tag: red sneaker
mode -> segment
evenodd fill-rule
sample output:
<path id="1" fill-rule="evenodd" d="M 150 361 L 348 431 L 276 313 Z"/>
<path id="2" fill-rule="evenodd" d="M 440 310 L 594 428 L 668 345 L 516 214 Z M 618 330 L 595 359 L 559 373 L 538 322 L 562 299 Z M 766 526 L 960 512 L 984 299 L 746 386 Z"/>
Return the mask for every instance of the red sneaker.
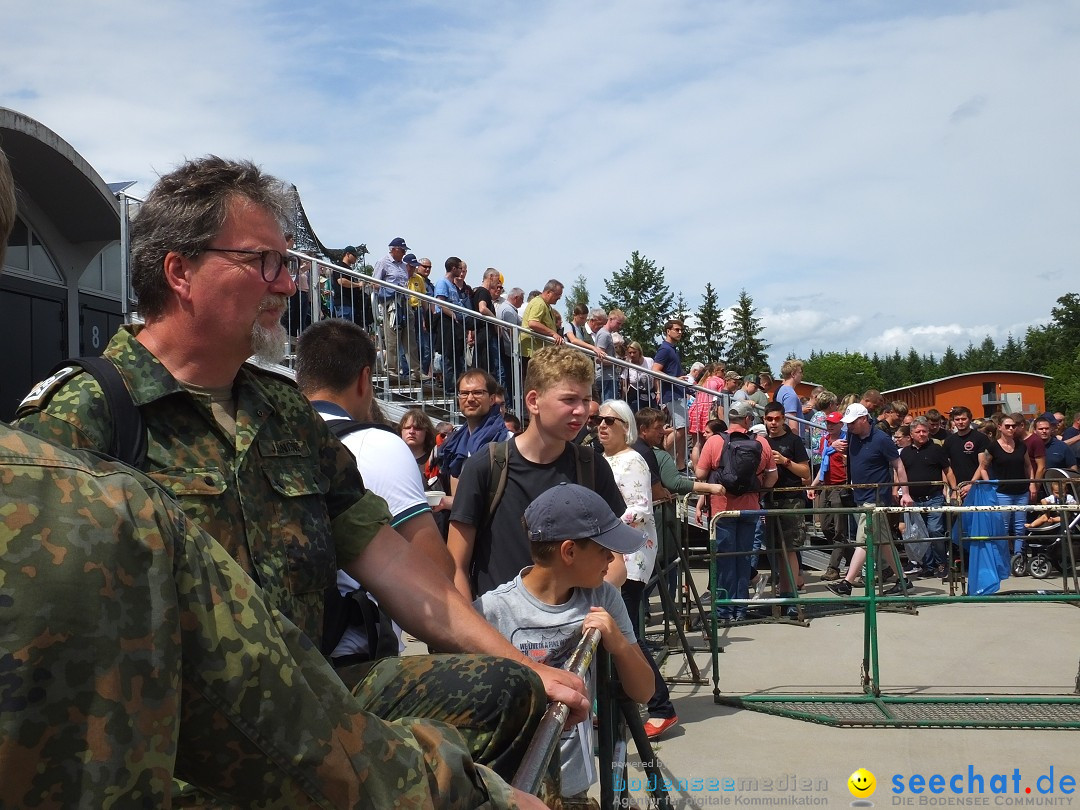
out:
<path id="1" fill-rule="evenodd" d="M 644 725 L 646 736 L 650 739 L 654 739 L 658 738 L 665 732 L 677 724 L 679 719 L 676 715 L 668 718 L 649 718 Z"/>

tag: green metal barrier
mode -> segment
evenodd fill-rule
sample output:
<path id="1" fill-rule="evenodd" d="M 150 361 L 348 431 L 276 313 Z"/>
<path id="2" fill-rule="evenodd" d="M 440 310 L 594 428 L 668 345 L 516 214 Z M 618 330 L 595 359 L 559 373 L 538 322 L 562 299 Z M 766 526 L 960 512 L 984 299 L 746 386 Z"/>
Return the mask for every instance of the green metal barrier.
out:
<path id="1" fill-rule="evenodd" d="M 775 514 L 865 513 L 867 521 L 866 546 L 874 548 L 866 554 L 866 595 L 823 598 L 798 597 L 757 600 L 729 599 L 716 594 L 717 559 L 736 554 L 717 554 L 715 546 L 716 524 L 721 518 L 765 514 L 766 510 L 731 511 L 714 515 L 710 524 L 709 576 L 714 588 L 708 628 L 712 658 L 714 703 L 836 726 L 934 727 L 1057 729 L 1080 729 L 1080 669 L 1071 694 L 1030 696 L 957 694 L 930 697 L 890 694 L 884 689 L 880 661 L 879 612 L 900 610 L 915 614 L 920 605 L 1059 603 L 1080 607 L 1080 596 L 1070 530 L 1066 528 L 1066 563 L 1061 574 L 1061 592 L 1001 592 L 985 596 L 956 593 L 957 577 L 950 577 L 950 594 L 880 596 L 875 585 L 876 548 L 893 545 L 892 537 L 874 538 L 872 516 L 910 511 L 944 511 L 949 517 L 975 511 L 1041 511 L 1052 507 L 1031 506 L 941 507 L 933 510 L 925 507 L 865 507 L 853 509 L 768 510 Z M 863 653 L 858 692 L 831 695 L 811 694 L 792 695 L 724 694 L 720 691 L 719 624 L 714 610 L 720 605 L 741 606 L 751 605 L 813 607 L 818 611 L 863 611 Z M 800 612 L 800 625 L 807 626 L 815 611 Z M 961 544 L 971 542 L 969 538 L 961 538 Z"/>

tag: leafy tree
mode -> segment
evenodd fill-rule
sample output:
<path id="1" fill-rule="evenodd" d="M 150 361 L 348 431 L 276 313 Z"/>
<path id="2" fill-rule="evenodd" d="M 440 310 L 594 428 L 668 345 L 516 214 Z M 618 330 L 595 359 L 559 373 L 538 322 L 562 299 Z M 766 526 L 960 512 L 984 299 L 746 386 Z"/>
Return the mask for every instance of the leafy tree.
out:
<path id="1" fill-rule="evenodd" d="M 728 366 L 742 374 L 752 373 L 768 368 L 767 349 L 771 346 L 762 339 L 763 329 L 760 319 L 756 317 L 752 299 L 743 288 L 740 293 L 737 303 L 732 312 L 731 345 L 728 356 Z"/>
<path id="2" fill-rule="evenodd" d="M 574 307 L 578 304 L 582 304 L 588 307 L 589 302 L 588 279 L 583 275 L 579 275 L 569 289 L 564 299 L 567 315 L 572 314 Z"/>
<path id="3" fill-rule="evenodd" d="M 1029 327 L 1025 340 L 1026 353 L 1031 362 L 1028 369 L 1054 377 L 1046 383 L 1046 403 L 1049 408 L 1061 409 L 1067 412 L 1073 411 L 1080 400 L 1080 294 L 1069 293 L 1057 299 L 1057 305 L 1051 309 L 1051 322 L 1044 327 Z"/>
<path id="4" fill-rule="evenodd" d="M 617 307 L 627 315 L 622 332 L 628 341 L 637 340 L 645 347 L 655 347 L 662 338 L 662 325 L 671 317 L 673 297 L 666 283 L 663 267 L 657 268 L 655 261 L 646 258 L 634 250 L 624 268 L 616 271 L 605 282 L 606 294 L 601 296 L 599 305 L 607 311 Z"/>
<path id="5" fill-rule="evenodd" d="M 868 388 L 884 388 L 880 372 L 871 359 L 860 353 L 835 352 L 812 353 L 809 360 L 804 361 L 804 379 L 823 386 L 841 398 L 850 392 L 859 395 Z"/>

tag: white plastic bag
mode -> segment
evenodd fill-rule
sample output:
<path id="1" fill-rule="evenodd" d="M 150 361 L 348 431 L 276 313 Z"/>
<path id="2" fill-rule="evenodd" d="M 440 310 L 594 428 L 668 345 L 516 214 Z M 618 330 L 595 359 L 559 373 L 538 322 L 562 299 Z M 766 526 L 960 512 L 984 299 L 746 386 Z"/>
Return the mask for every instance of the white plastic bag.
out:
<path id="1" fill-rule="evenodd" d="M 930 549 L 929 532 L 922 514 L 918 512 L 909 511 L 904 513 L 904 527 L 903 538 L 908 560 L 914 563 L 920 563 Z"/>

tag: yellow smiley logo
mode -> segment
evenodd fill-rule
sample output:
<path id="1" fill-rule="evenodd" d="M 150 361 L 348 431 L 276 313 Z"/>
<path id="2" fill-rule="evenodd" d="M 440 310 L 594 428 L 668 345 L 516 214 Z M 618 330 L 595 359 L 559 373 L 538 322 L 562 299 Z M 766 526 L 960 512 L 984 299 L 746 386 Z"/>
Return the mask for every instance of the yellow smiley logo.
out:
<path id="1" fill-rule="evenodd" d="M 848 787 L 851 794 L 857 798 L 866 798 L 872 796 L 876 788 L 876 781 L 874 775 L 869 771 L 862 767 L 850 775 L 848 782 Z"/>

